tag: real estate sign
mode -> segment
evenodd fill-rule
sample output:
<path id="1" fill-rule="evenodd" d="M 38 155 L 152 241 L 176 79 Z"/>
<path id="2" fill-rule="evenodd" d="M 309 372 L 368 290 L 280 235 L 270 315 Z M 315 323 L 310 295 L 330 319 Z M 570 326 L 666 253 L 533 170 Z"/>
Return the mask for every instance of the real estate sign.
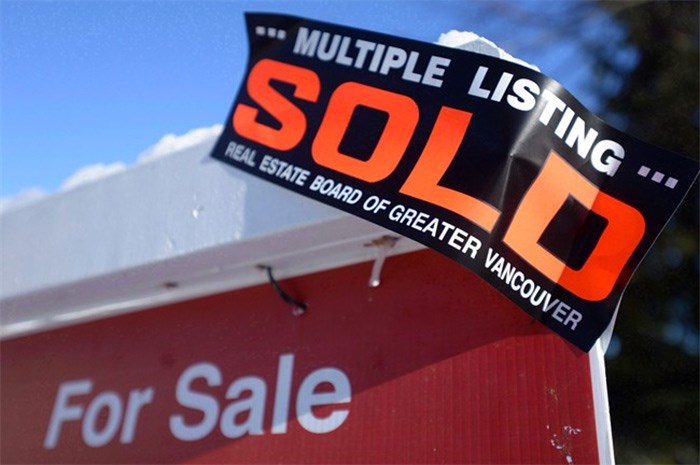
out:
<path id="1" fill-rule="evenodd" d="M 106 319 L 2 341 L 2 463 L 298 463 L 599 463 L 608 411 L 597 406 L 589 356 L 533 320 L 468 270 L 430 250 L 391 257 L 386 263 L 380 288 L 366 286 L 372 262 L 323 271 L 282 282 L 285 287 L 297 290 L 310 307 L 304 316 L 295 317 L 267 284 L 209 296 Z"/>

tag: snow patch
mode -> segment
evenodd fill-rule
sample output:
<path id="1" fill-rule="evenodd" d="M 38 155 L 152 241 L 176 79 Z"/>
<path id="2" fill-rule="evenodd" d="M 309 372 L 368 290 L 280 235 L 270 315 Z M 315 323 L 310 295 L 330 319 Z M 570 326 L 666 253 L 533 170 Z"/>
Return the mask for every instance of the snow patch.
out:
<path id="1" fill-rule="evenodd" d="M 82 185 L 96 181 L 123 171 L 127 168 L 127 164 L 120 162 L 110 164 L 106 165 L 101 163 L 83 167 L 67 178 L 61 185 L 59 190 L 62 191 L 70 190 Z"/>
<path id="2" fill-rule="evenodd" d="M 541 71 L 536 66 L 514 57 L 499 47 L 493 42 L 474 33 L 465 31 L 450 30 L 446 33 L 442 33 L 439 38 L 437 43 L 446 47 L 456 48 L 481 54 L 498 58 L 527 67 L 536 71 Z"/>
<path id="3" fill-rule="evenodd" d="M 1 214 L 14 209 L 23 207 L 41 199 L 49 194 L 45 191 L 37 187 L 33 187 L 22 191 L 18 194 L 13 196 L 0 197 L 0 214 Z"/>
<path id="4" fill-rule="evenodd" d="M 138 165 L 150 162 L 196 145 L 219 136 L 223 130 L 223 125 L 217 124 L 210 127 L 199 128 L 193 129 L 181 135 L 169 134 L 164 135 L 159 141 L 139 154 L 134 165 Z M 116 174 L 125 170 L 130 166 L 123 162 L 116 162 L 109 164 L 100 163 L 86 166 L 79 169 L 73 174 L 63 181 L 58 191 L 66 191 Z M 49 193 L 38 187 L 33 187 L 13 196 L 0 197 L 0 214 L 26 206 L 49 195 Z"/>
<path id="5" fill-rule="evenodd" d="M 137 164 L 147 163 L 152 161 L 198 144 L 205 141 L 219 136 L 223 130 L 223 125 L 217 124 L 209 127 L 193 129 L 182 135 L 177 135 L 170 133 L 165 135 L 154 145 L 139 154 L 137 158 Z"/>

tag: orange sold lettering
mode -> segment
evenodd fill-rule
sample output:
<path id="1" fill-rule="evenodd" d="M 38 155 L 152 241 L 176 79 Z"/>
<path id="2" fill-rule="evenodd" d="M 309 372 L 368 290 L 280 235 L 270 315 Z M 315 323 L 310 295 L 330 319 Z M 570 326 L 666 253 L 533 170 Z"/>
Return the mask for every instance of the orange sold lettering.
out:
<path id="1" fill-rule="evenodd" d="M 284 63 L 270 59 L 263 59 L 258 62 L 249 73 L 247 84 L 247 90 L 250 97 L 280 123 L 280 128 L 274 128 L 261 123 L 257 120 L 259 113 L 258 109 L 242 103 L 236 106 L 232 119 L 233 127 L 238 134 L 251 140 L 280 151 L 288 151 L 294 148 L 301 140 L 306 131 L 307 126 L 306 117 L 301 110 L 272 87 L 269 83 L 274 80 L 294 85 L 294 97 L 311 102 L 316 102 L 320 92 L 320 80 L 316 73 L 308 69 Z"/>
<path id="2" fill-rule="evenodd" d="M 645 230 L 644 218 L 637 210 L 601 191 L 561 158 L 556 152 L 552 151 L 539 174 L 521 201 L 503 238 L 505 244 L 548 278 L 584 300 L 600 301 L 610 294 L 620 273 L 641 240 Z M 379 182 L 392 174 L 403 157 L 412 138 L 420 116 L 419 107 L 413 99 L 405 95 L 355 82 L 341 83 L 332 93 L 325 112 L 311 144 L 312 159 L 319 165 L 369 183 Z M 456 155 L 469 127 L 472 113 L 443 105 L 420 156 L 398 192 L 454 212 L 487 232 L 491 231 L 502 213 L 487 202 L 438 184 Z M 307 128 L 306 117 L 300 109 L 269 85 L 274 80 L 295 85 L 294 97 L 315 103 L 320 91 L 320 82 L 316 72 L 264 58 L 250 72 L 247 89 L 251 98 L 281 123 L 280 128 L 272 128 L 257 121 L 259 109 L 238 103 L 233 116 L 233 128 L 242 136 L 271 148 L 283 151 L 291 150 L 302 140 Z M 540 238 L 570 195 L 591 211 L 606 219 L 608 223 L 596 246 L 581 269 L 575 270 L 538 243 Z M 365 160 L 340 152 L 339 148 L 358 105 L 387 113 L 388 119 L 369 159 Z"/>
<path id="3" fill-rule="evenodd" d="M 461 192 L 437 185 L 454 158 L 468 128 L 473 113 L 463 111 L 448 107 L 442 107 L 429 138 L 419 159 L 400 190 L 401 193 L 441 206 L 462 216 L 488 232 L 492 230 L 500 215 L 500 211 L 487 203 Z"/>
<path id="4" fill-rule="evenodd" d="M 646 225 L 643 216 L 634 208 L 601 191 L 561 158 L 555 151 L 551 151 L 541 171 L 522 200 L 502 240 L 514 251 L 550 279 L 579 297 L 591 301 L 600 301 L 610 294 L 623 268 L 643 237 Z M 574 198 L 588 209 L 600 215 L 607 220 L 607 225 L 593 250 L 581 269 L 575 271 L 537 242 L 569 196 Z"/>
<path id="5" fill-rule="evenodd" d="M 312 157 L 318 164 L 367 182 L 377 182 L 387 177 L 394 171 L 405 152 L 419 119 L 419 109 L 414 100 L 407 96 L 354 82 L 347 82 L 339 86 L 332 94 L 324 116 L 312 145 Z M 364 161 L 347 154 L 342 153 L 338 150 L 349 124 L 355 109 L 360 105 L 388 113 L 388 119 L 386 124 L 370 158 Z"/>

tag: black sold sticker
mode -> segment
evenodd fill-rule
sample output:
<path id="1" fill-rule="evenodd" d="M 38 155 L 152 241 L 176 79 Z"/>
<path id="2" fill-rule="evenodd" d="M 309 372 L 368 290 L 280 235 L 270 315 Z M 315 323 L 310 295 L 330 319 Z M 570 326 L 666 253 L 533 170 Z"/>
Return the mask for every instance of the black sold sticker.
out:
<path id="1" fill-rule="evenodd" d="M 246 78 L 211 156 L 287 188 L 373 222 L 429 246 L 475 272 L 527 312 L 583 350 L 589 350 L 611 320 L 632 273 L 694 181 L 698 170 L 696 162 L 644 143 L 610 127 L 589 112 L 559 84 L 534 70 L 487 56 L 361 30 L 281 15 L 251 14 L 246 15 L 251 51 Z"/>

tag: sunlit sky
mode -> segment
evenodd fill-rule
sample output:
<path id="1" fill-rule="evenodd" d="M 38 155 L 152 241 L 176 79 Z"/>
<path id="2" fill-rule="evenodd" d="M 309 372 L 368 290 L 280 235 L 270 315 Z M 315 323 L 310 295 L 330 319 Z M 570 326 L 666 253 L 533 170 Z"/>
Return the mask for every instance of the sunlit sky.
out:
<path id="1" fill-rule="evenodd" d="M 1 73 L 0 196 L 7 198 L 32 189 L 53 193 L 77 170 L 88 165 L 132 164 L 142 152 L 157 143 L 166 134 L 184 134 L 190 130 L 223 123 L 240 82 L 246 64 L 248 47 L 244 26 L 243 11 L 279 12 L 431 42 L 450 29 L 473 31 L 493 41 L 513 55 L 539 66 L 543 72 L 562 84 L 594 112 L 598 102 L 586 83 L 591 67 L 581 54 L 577 42 L 567 37 L 565 26 L 556 28 L 548 18 L 576 7 L 579 2 L 449 1 L 147 1 L 1 1 Z M 605 29 L 605 14 L 587 15 L 591 31 Z"/>

